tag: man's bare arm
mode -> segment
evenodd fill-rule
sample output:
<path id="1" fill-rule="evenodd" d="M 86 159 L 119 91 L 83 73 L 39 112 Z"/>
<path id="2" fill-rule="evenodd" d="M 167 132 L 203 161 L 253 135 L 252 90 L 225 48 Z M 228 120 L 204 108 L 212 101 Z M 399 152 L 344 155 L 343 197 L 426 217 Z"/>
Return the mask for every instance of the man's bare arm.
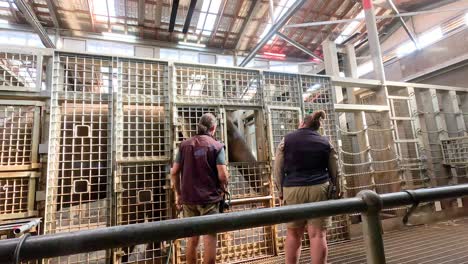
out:
<path id="1" fill-rule="evenodd" d="M 282 200 L 282 185 L 284 177 L 284 139 L 283 139 L 278 146 L 275 157 L 275 162 L 274 173 L 275 183 L 276 187 L 279 192 L 279 195 Z"/>
<path id="2" fill-rule="evenodd" d="M 229 173 L 226 165 L 218 165 L 216 166 L 217 168 L 219 181 L 221 182 L 221 186 L 225 189 L 226 189 L 228 184 L 229 178 Z"/>
<path id="3" fill-rule="evenodd" d="M 180 178 L 179 173 L 180 175 L 181 168 L 180 164 L 176 162 L 175 161 L 171 169 L 171 187 L 174 191 L 176 195 L 175 199 L 176 199 L 176 206 L 180 211 L 181 209 L 180 196 L 181 192 L 180 185 Z"/>

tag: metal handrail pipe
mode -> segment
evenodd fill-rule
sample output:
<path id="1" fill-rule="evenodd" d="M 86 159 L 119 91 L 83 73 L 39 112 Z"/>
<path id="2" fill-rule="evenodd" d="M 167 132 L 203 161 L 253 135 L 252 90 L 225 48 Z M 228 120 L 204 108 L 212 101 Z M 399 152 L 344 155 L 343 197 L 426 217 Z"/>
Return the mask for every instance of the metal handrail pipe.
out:
<path id="1" fill-rule="evenodd" d="M 333 200 L 314 203 L 261 209 L 189 218 L 169 220 L 164 221 L 99 228 L 87 230 L 29 237 L 21 246 L 20 260 L 29 260 L 70 255 L 113 248 L 128 247 L 134 245 L 173 240 L 186 237 L 223 232 L 284 223 L 300 219 L 306 219 L 366 211 L 366 205 L 359 197 L 339 200 Z M 12 259 L 16 247 L 21 239 L 8 239 L 0 241 L 0 260 Z"/>
<path id="2" fill-rule="evenodd" d="M 29 237 L 22 245 L 20 257 L 21 260 L 28 260 L 69 255 L 114 248 L 126 247 L 134 245 L 174 240 L 181 238 L 243 229 L 278 224 L 298 220 L 331 216 L 345 214 L 367 212 L 370 208 L 363 199 L 357 197 L 338 200 L 333 200 L 306 204 L 286 206 L 206 216 L 127 225 L 93 229 L 89 230 Z M 461 185 L 385 194 L 376 197 L 381 201 L 382 208 L 389 208 L 413 204 L 417 202 L 428 202 L 442 199 L 462 197 L 468 195 L 468 184 Z M 16 247 L 21 239 L 7 239 L 0 242 L 0 260 L 12 259 Z"/>

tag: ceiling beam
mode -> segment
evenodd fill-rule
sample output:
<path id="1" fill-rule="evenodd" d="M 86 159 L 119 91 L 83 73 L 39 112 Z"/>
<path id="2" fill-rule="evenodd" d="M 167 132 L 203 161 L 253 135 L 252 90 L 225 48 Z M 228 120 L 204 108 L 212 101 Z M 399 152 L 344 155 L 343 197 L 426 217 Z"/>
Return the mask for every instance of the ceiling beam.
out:
<path id="1" fill-rule="evenodd" d="M 51 0 L 45 0 L 47 4 L 51 18 L 55 28 L 60 28 L 60 24 L 56 10 L 58 10 L 57 9 L 53 1 Z"/>
<path id="2" fill-rule="evenodd" d="M 232 32 L 232 29 L 235 23 L 235 19 L 236 21 L 235 17 L 230 25 L 225 38 L 224 39 L 222 47 L 225 48 L 226 44 L 227 40 L 228 41 L 230 33 Z M 244 4 L 245 0 L 241 0 L 243 1 L 238 1 L 237 4 L 235 11 L 236 16 L 239 13 L 241 9 Z M 253 1 L 252 4 L 253 6 Z M 257 0 L 253 0 L 255 1 Z"/>
<path id="3" fill-rule="evenodd" d="M 276 35 L 303 52 L 314 58 L 319 60 L 323 63 L 323 59 L 322 59 L 302 45 L 285 35 L 280 32 L 277 32 Z"/>
<path id="4" fill-rule="evenodd" d="M 21 23 L 21 22 L 17 14 L 12 2 L 10 1 L 8 1 L 9 6 L 9 10 L 11 13 L 13 17 L 17 23 Z"/>
<path id="5" fill-rule="evenodd" d="M 258 12 L 254 12 L 254 11 L 259 9 L 262 1 L 260 0 L 253 0 L 247 14 L 246 18 L 245 18 L 240 30 L 240 34 L 237 40 L 237 42 L 235 46 L 235 50 L 239 50 L 242 38 L 244 38 L 246 33 L 245 32 L 246 26 L 251 23 L 252 17 L 253 19 L 253 14 Z"/>
<path id="6" fill-rule="evenodd" d="M 144 25 L 145 15 L 145 0 L 138 0 L 138 25 L 142 26 Z"/>
<path id="7" fill-rule="evenodd" d="M 191 0 L 188 11 L 184 25 L 182 33 L 183 32 L 185 35 L 188 31 L 191 23 L 192 18 L 197 2 L 197 0 Z"/>
<path id="8" fill-rule="evenodd" d="M 29 23 L 40 38 L 42 42 L 46 48 L 55 48 L 54 44 L 49 37 L 46 31 L 41 24 L 35 15 L 33 11 L 29 5 L 25 0 L 15 0 L 16 5 L 23 15 L 28 23 Z"/>
<path id="9" fill-rule="evenodd" d="M 414 35 L 410 30 L 405 21 L 403 18 L 404 17 L 398 17 L 398 19 L 403 27 L 403 28 L 411 40 L 414 44 L 417 49 L 419 49 L 419 44 Z M 387 0 L 388 4 L 390 5 L 392 10 L 398 15 L 401 13 L 399 11 L 392 0 Z"/>
<path id="10" fill-rule="evenodd" d="M 215 38 L 219 28 L 221 21 L 224 17 L 223 15 L 218 15 L 216 18 L 216 20 L 214 28 L 214 32 L 211 34 L 209 42 L 211 44 Z M 222 7 L 220 14 L 224 14 L 226 6 L 228 0 L 223 0 L 222 5 L 221 3 Z M 234 21 L 233 22 L 234 24 Z"/>
<path id="11" fill-rule="evenodd" d="M 292 15 L 296 13 L 303 5 L 308 0 L 301 0 L 294 2 L 294 3 L 277 21 L 267 33 L 264 38 L 262 38 L 258 44 L 252 49 L 246 57 L 240 64 L 239 66 L 244 67 L 254 58 L 256 54 L 274 35 L 288 22 Z"/>
<path id="12" fill-rule="evenodd" d="M 90 17 L 92 29 L 92 32 L 96 32 L 95 28 L 95 24 L 94 17 L 91 4 L 90 1 L 92 0 L 87 0 L 88 10 L 88 14 Z"/>
<path id="13" fill-rule="evenodd" d="M 174 31 L 175 23 L 177 15 L 178 8 L 179 4 L 179 0 L 174 0 L 173 3 L 171 13 L 169 28 L 168 32 L 172 32 Z"/>

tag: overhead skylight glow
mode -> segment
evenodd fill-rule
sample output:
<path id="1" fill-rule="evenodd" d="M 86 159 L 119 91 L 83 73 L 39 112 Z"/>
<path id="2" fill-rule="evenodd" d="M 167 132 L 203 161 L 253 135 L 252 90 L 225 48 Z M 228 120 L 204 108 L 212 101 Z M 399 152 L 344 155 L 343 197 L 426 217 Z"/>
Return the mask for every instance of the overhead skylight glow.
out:
<path id="1" fill-rule="evenodd" d="M 135 35 L 121 34 L 107 32 L 103 32 L 102 35 L 110 39 L 119 40 L 123 39 L 130 40 L 128 39 L 133 40 L 137 38 Z"/>
<path id="2" fill-rule="evenodd" d="M 273 16 L 273 20 L 276 21 L 284 15 L 289 9 L 297 0 L 280 0 L 278 4 L 275 8 Z M 271 22 L 271 18 L 268 24 L 267 24 L 258 41 L 259 42 L 263 39 L 270 30 L 272 26 Z M 271 44 L 276 37 L 277 36 L 273 36 L 268 42 L 268 44 Z"/>
<path id="3" fill-rule="evenodd" d="M 373 66 L 373 62 L 371 61 L 367 61 L 369 62 L 365 62 L 365 63 L 358 66 L 357 71 L 358 77 L 360 77 L 372 71 L 373 71 L 374 67 Z"/>
<path id="4" fill-rule="evenodd" d="M 423 48 L 428 46 L 438 41 L 443 38 L 443 33 L 441 27 L 439 26 L 435 28 L 426 32 L 421 35 L 420 35 L 418 39 L 420 48 Z"/>
<path id="5" fill-rule="evenodd" d="M 466 13 L 465 16 L 465 24 L 467 24 L 468 26 L 468 13 Z"/>
<path id="6" fill-rule="evenodd" d="M 341 44 L 348 38 L 353 34 L 360 24 L 362 22 L 358 21 L 353 21 L 349 23 L 349 24 L 343 31 L 335 41 L 336 44 Z M 359 19 L 364 17 L 364 11 L 361 11 L 355 18 Z"/>
<path id="7" fill-rule="evenodd" d="M 115 1 L 111 0 L 112 1 L 98 0 L 94 0 L 93 3 L 93 8 L 96 19 L 96 21 L 105 22 L 107 22 L 109 16 L 112 23 L 116 21 L 115 16 L 116 16 L 115 5 Z"/>
<path id="8" fill-rule="evenodd" d="M 0 7 L 9 8 L 9 6 L 8 2 L 0 2 Z"/>
<path id="9" fill-rule="evenodd" d="M 222 0 L 204 0 L 197 24 L 197 28 L 196 33 L 198 34 L 203 31 L 203 35 L 210 35 L 215 25 L 215 23 Z"/>
<path id="10" fill-rule="evenodd" d="M 396 50 L 397 57 L 401 58 L 417 50 L 417 48 L 413 42 L 412 41 L 408 41 L 399 46 Z"/>
<path id="11" fill-rule="evenodd" d="M 8 20 L 0 19 L 0 24 L 7 24 L 10 22 Z"/>

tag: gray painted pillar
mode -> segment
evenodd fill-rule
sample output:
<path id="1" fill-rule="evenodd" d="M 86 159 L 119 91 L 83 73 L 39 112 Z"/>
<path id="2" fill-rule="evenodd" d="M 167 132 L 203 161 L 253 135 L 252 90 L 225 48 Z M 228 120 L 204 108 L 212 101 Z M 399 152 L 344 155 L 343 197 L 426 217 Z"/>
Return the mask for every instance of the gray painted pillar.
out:
<path id="1" fill-rule="evenodd" d="M 362 0 L 363 7 L 365 12 L 365 18 L 368 35 L 369 46 L 373 64 L 374 68 L 375 75 L 379 81 L 385 82 L 385 75 L 383 62 L 381 49 L 379 40 L 378 31 L 376 23 L 375 12 L 373 5 L 372 0 Z"/>
<path id="2" fill-rule="evenodd" d="M 322 44 L 323 53 L 324 57 L 325 69 L 327 75 L 334 76 L 339 76 L 339 68 L 337 52 L 337 48 L 335 42 L 334 42 L 330 40 L 325 40 Z"/>

